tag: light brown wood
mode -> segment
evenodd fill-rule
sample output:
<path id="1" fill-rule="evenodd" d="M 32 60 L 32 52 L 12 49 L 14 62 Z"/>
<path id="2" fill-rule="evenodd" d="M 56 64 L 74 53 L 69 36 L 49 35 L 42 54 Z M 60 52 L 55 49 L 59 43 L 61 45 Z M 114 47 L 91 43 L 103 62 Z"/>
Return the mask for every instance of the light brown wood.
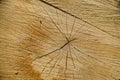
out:
<path id="1" fill-rule="evenodd" d="M 120 10 L 118 6 L 119 1 L 115 0 L 102 0 L 104 1 L 98 0 L 2 0 L 0 4 L 0 80 L 119 80 L 120 78 L 120 20 Z"/>

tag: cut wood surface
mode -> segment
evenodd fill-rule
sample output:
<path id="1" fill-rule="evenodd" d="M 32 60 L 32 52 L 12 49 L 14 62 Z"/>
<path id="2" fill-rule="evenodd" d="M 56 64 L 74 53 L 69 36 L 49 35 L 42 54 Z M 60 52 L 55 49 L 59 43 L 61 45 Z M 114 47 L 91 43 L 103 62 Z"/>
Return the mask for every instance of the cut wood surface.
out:
<path id="1" fill-rule="evenodd" d="M 120 80 L 120 11 L 119 0 L 0 0 L 0 80 Z"/>

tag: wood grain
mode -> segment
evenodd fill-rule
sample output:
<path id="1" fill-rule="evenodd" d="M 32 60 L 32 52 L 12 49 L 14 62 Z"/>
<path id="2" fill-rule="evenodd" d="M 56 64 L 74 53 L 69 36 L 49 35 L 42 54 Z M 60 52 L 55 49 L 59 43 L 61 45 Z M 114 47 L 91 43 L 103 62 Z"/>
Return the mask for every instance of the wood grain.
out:
<path id="1" fill-rule="evenodd" d="M 120 10 L 118 6 L 119 0 L 89 0 L 60 0 L 2 0 L 0 3 L 0 80 L 119 80 L 120 78 L 120 21 Z"/>

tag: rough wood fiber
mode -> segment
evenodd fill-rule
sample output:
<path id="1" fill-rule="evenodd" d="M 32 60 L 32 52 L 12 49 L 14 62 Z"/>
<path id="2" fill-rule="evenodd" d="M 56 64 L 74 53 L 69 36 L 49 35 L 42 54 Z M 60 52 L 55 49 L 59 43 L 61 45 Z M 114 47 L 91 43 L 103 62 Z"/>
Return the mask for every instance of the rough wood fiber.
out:
<path id="1" fill-rule="evenodd" d="M 120 78 L 120 26 L 120 10 L 117 4 L 119 4 L 117 0 L 102 0 L 104 1 L 98 0 L 1 0 L 0 3 L 0 80 L 119 80 Z"/>

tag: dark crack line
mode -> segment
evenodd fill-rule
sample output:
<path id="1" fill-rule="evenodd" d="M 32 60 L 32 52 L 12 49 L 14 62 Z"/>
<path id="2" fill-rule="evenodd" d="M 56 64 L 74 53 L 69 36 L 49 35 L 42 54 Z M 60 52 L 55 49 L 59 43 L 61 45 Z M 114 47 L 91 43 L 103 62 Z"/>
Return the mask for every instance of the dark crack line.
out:
<path id="1" fill-rule="evenodd" d="M 74 39 L 73 39 L 69 41 L 59 48 L 52 51 L 44 55 L 36 57 L 33 61 L 37 60 L 36 59 L 44 57 L 53 53 L 63 48 L 72 41 L 76 39 L 75 37 Z"/>
<path id="2" fill-rule="evenodd" d="M 103 32 L 111 36 L 112 37 L 120 38 L 120 37 L 113 35 L 106 31 L 92 24 L 87 21 L 82 19 L 82 18 L 76 16 L 60 8 L 51 4 L 50 3 L 43 0 L 38 0 L 42 2 L 43 2 L 43 3 L 48 5 L 63 12 L 78 19 L 84 22 L 85 22 L 85 23 L 90 25 Z"/>

